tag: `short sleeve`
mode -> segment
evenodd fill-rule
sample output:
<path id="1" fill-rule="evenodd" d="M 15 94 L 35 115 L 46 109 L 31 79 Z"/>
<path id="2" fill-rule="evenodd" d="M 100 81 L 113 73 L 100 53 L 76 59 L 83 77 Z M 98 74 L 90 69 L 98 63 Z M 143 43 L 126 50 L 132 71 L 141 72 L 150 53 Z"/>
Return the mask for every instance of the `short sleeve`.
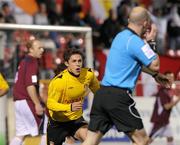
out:
<path id="1" fill-rule="evenodd" d="M 149 44 L 145 43 L 142 39 L 135 35 L 133 35 L 129 40 L 127 46 L 127 48 L 132 57 L 133 57 L 140 62 L 145 66 L 147 66 L 157 57 L 153 50 L 150 48 Z"/>
<path id="2" fill-rule="evenodd" d="M 26 86 L 35 85 L 38 83 L 38 75 L 37 77 L 38 73 L 38 69 L 36 63 L 30 62 L 26 62 L 28 63 L 24 65 L 25 69 L 24 73 L 25 71 L 25 84 Z"/>

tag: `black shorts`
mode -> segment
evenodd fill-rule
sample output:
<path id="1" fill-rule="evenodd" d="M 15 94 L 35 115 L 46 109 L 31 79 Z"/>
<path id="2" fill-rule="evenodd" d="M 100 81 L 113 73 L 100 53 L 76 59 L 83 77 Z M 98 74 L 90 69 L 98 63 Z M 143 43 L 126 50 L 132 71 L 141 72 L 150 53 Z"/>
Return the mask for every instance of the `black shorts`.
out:
<path id="1" fill-rule="evenodd" d="M 76 120 L 65 122 L 63 122 L 55 121 L 51 119 L 49 119 L 47 130 L 47 145 L 52 145 L 50 144 L 57 145 L 62 145 L 62 143 L 66 140 L 64 139 L 68 136 L 72 136 L 73 138 L 75 134 L 78 129 L 85 125 L 87 125 L 87 123 L 82 116 L 81 118 L 80 118 Z"/>
<path id="2" fill-rule="evenodd" d="M 135 107 L 135 103 L 131 96 L 131 95 L 127 89 L 123 89 L 116 87 L 109 87 L 101 86 L 101 87 L 96 93 L 94 97 L 93 103 L 90 115 L 90 122 L 88 128 L 89 130 L 94 131 L 99 131 L 104 134 L 114 125 L 116 125 L 115 126 L 119 132 L 123 132 L 127 133 L 135 130 L 136 129 L 142 129 L 143 125 L 142 120 L 136 108 Z"/>

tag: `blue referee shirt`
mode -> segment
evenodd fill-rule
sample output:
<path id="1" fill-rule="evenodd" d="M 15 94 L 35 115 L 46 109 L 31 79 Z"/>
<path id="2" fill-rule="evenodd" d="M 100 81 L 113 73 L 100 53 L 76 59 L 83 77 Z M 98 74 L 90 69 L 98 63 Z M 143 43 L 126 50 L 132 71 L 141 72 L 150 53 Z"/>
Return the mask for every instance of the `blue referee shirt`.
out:
<path id="1" fill-rule="evenodd" d="M 108 56 L 106 64 L 105 73 L 102 81 L 101 84 L 105 86 L 114 86 L 122 88 L 125 88 L 130 90 L 133 91 L 139 75 L 140 74 L 142 65 L 147 66 L 154 60 L 157 56 L 150 47 L 149 44 L 145 43 L 135 32 L 128 28 L 117 34 L 112 43 Z"/>

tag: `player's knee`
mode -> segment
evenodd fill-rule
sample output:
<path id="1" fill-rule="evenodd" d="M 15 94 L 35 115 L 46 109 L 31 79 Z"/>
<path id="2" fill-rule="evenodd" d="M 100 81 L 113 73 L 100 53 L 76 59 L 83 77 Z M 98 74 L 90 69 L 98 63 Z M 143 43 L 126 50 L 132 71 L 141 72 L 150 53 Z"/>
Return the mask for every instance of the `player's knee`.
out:
<path id="1" fill-rule="evenodd" d="M 148 136 L 144 137 L 140 139 L 140 138 L 135 141 L 136 144 L 139 145 L 149 145 L 150 140 Z"/>
<path id="2" fill-rule="evenodd" d="M 148 145 L 150 142 L 151 140 L 147 135 L 144 140 L 144 145 Z"/>
<path id="3" fill-rule="evenodd" d="M 58 138 L 60 139 L 51 139 L 47 138 L 47 145 L 63 145 L 63 143 L 65 140 L 65 138 L 63 139 Z"/>
<path id="4" fill-rule="evenodd" d="M 148 136 L 147 136 L 143 138 L 140 145 L 148 145 L 150 140 Z"/>
<path id="5" fill-rule="evenodd" d="M 80 141 L 84 141 L 86 139 L 87 135 L 87 129 L 88 131 L 87 127 L 83 127 L 79 129 L 78 130 L 75 134 L 74 137 L 78 139 Z"/>

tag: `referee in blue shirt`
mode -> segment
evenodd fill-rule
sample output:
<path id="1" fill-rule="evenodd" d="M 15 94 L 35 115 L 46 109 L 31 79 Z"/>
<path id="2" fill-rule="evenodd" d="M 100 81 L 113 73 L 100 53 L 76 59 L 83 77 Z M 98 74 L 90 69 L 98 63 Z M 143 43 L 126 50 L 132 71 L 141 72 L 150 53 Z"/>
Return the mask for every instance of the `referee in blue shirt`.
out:
<path id="1" fill-rule="evenodd" d="M 132 97 L 132 91 L 134 90 L 139 74 L 143 71 L 154 76 L 157 82 L 166 86 L 170 85 L 169 79 L 162 75 L 158 73 L 160 65 L 159 58 L 155 50 L 155 39 L 157 30 L 155 25 L 151 23 L 149 12 L 145 8 L 139 7 L 134 7 L 131 11 L 129 15 L 129 23 L 127 28 L 118 34 L 114 39 L 111 46 L 107 61 L 105 70 L 105 74 L 101 84 L 102 85 L 95 95 L 93 102 L 92 109 L 90 115 L 90 120 L 87 137 L 83 144 L 84 145 L 95 145 L 99 144 L 100 140 L 105 133 L 114 125 L 119 132 L 124 132 L 132 141 L 134 145 L 148 145 L 149 139 L 145 131 L 140 115 L 135 107 L 135 103 Z"/>

